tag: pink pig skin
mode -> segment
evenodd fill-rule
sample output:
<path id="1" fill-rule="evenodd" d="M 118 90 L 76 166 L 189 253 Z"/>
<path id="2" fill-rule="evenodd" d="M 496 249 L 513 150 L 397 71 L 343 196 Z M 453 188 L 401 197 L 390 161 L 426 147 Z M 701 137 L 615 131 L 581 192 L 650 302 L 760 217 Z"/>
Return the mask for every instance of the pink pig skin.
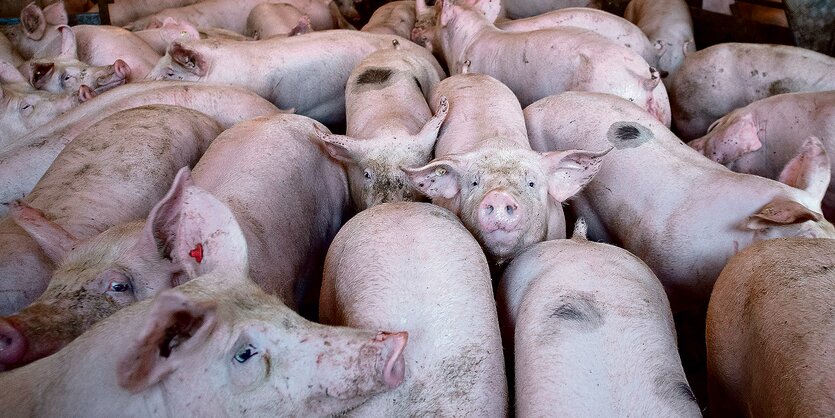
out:
<path id="1" fill-rule="evenodd" d="M 324 323 L 371 329 L 402 329 L 409 332 L 409 344 L 404 354 L 406 358 L 405 379 L 399 388 L 373 398 L 348 414 L 357 417 L 426 416 L 471 416 L 498 417 L 507 415 L 507 388 L 501 342 L 488 264 L 478 244 L 451 212 L 427 203 L 401 202 L 378 205 L 357 215 L 342 228 L 330 248 L 326 262 L 320 305 L 320 318 Z"/>
<path id="2" fill-rule="evenodd" d="M 542 151 L 565 148 L 614 146 L 601 170 L 572 203 L 576 213 L 588 220 L 590 237 L 595 240 L 608 239 L 621 245 L 648 264 L 664 285 L 674 312 L 706 303 L 716 277 L 731 256 L 757 240 L 786 236 L 835 237 L 835 228 L 820 215 L 820 199 L 808 192 L 760 177 L 735 173 L 705 158 L 681 142 L 665 127 L 641 109 L 620 98 L 597 93 L 569 92 L 544 99 L 525 109 L 526 124 L 533 148 Z M 829 171 L 808 172 L 809 178 L 829 176 Z"/>
<path id="3" fill-rule="evenodd" d="M 669 81 L 682 65 L 687 55 L 696 51 L 693 29 L 693 25 L 688 4 L 683 0 L 634 0 L 629 2 L 624 15 L 627 20 L 634 23 L 645 33 L 656 49 L 657 61 L 657 67 L 660 71 L 669 73 L 664 83 L 669 86 Z"/>

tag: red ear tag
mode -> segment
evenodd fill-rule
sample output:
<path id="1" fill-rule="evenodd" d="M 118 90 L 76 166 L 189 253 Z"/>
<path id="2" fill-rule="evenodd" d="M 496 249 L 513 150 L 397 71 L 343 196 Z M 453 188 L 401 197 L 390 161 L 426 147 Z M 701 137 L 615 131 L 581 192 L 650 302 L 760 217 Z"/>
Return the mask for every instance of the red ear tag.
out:
<path id="1" fill-rule="evenodd" d="M 195 259 L 197 263 L 201 263 L 203 258 L 203 248 L 202 243 L 198 243 L 194 249 L 193 249 L 189 252 L 189 256 Z"/>

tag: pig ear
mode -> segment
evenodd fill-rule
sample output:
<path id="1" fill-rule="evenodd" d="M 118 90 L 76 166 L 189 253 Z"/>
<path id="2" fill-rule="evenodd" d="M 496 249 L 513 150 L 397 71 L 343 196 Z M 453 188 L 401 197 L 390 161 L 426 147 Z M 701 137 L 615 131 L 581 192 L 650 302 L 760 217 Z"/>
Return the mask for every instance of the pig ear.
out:
<path id="1" fill-rule="evenodd" d="M 554 151 L 543 154 L 542 159 L 543 168 L 548 177 L 548 189 L 550 196 L 558 202 L 564 202 L 585 187 L 600 169 L 603 158 L 612 148 L 599 152 L 593 152 L 582 150 Z"/>
<path id="2" fill-rule="evenodd" d="M 59 263 L 78 241 L 75 237 L 59 225 L 45 218 L 43 214 L 40 210 L 34 208 L 23 202 L 18 201 L 12 203 L 9 208 L 9 215 L 14 222 L 28 233 L 31 238 L 35 240 L 47 256 L 55 263 Z"/>
<path id="3" fill-rule="evenodd" d="M 59 1 L 48 6 L 43 9 L 43 15 L 47 24 L 54 25 L 68 25 L 68 15 L 63 1 Z"/>
<path id="4" fill-rule="evenodd" d="M 233 271 L 247 271 L 247 258 L 246 241 L 238 224 L 228 207 L 204 190 L 193 185 L 188 167 L 179 171 L 169 192 L 151 211 L 144 227 L 142 237 L 139 242 L 140 252 L 157 251 L 161 257 L 169 259 L 184 270 L 189 278 L 195 278 L 216 270 Z"/>
<path id="5" fill-rule="evenodd" d="M 735 122 L 727 126 L 721 131 L 714 134 L 704 142 L 704 155 L 712 160 L 724 165 L 734 161 L 746 154 L 760 149 L 762 144 L 758 136 L 758 130 L 750 113 L 745 115 Z M 715 127 L 717 123 L 715 121 L 711 128 Z"/>
<path id="6" fill-rule="evenodd" d="M 770 202 L 757 213 L 749 217 L 747 221 L 746 228 L 753 230 L 761 230 L 769 227 L 801 223 L 809 220 L 818 221 L 822 219 L 822 214 L 810 210 L 803 205 L 795 201 L 778 198 Z"/>
<path id="7" fill-rule="evenodd" d="M 291 30 L 288 36 L 294 36 L 309 33 L 314 31 L 311 25 L 310 17 L 307 15 L 302 15 L 299 19 L 296 26 Z"/>
<path id="8" fill-rule="evenodd" d="M 799 150 L 799 154 L 789 161 L 780 174 L 778 180 L 783 183 L 799 189 L 805 190 L 813 195 L 817 199 L 822 200 L 829 185 L 831 174 L 831 163 L 821 140 L 816 137 L 809 137 L 803 144 Z"/>
<path id="9" fill-rule="evenodd" d="M 50 62 L 45 63 L 37 62 L 33 62 L 29 64 L 29 84 L 38 89 L 42 88 L 47 82 L 54 70 L 54 63 Z"/>
<path id="10" fill-rule="evenodd" d="M 27 37 L 33 40 L 39 40 L 43 38 L 46 28 L 46 21 L 42 9 L 33 2 L 26 6 L 21 12 L 20 18 L 22 29 Z"/>
<path id="11" fill-rule="evenodd" d="M 428 7 L 425 0 L 416 0 L 416 16 L 420 17 L 419 16 L 424 13 L 428 10 Z"/>
<path id="12" fill-rule="evenodd" d="M 207 63 L 202 54 L 186 46 L 179 42 L 172 42 L 168 49 L 168 52 L 173 60 L 182 66 L 187 70 L 198 76 L 204 76 L 207 72 Z"/>
<path id="13" fill-rule="evenodd" d="M 430 155 L 431 154 L 435 144 L 441 127 L 447 116 L 449 109 L 449 104 L 446 96 L 441 96 L 440 99 L 438 109 L 433 117 L 429 119 L 418 135 L 418 145 L 421 149 L 423 151 Z"/>
<path id="14" fill-rule="evenodd" d="M 10 84 L 21 83 L 26 83 L 27 81 L 25 77 L 21 74 L 22 73 L 9 62 L 0 60 L 0 83 Z"/>
<path id="15" fill-rule="evenodd" d="M 432 199 L 437 198 L 443 198 L 450 199 L 456 196 L 460 191 L 458 163 L 450 159 L 437 159 L 424 166 L 413 168 L 400 167 L 406 175 L 411 185 L 425 195 Z"/>
<path id="16" fill-rule="evenodd" d="M 437 0 L 441 2 L 440 25 L 445 26 L 454 18 L 456 14 L 456 10 L 454 10 L 456 6 L 451 0 Z"/>
<path id="17" fill-rule="evenodd" d="M 153 301 L 142 328 L 133 338 L 122 355 L 117 367 L 118 382 L 121 387 L 134 393 L 142 391 L 158 384 L 181 365 L 185 357 L 198 351 L 207 341 L 216 323 L 216 304 L 196 301 L 177 289 L 169 289 L 159 294 Z"/>
<path id="18" fill-rule="evenodd" d="M 77 60 L 77 47 L 76 38 L 73 30 L 69 26 L 63 25 L 58 28 L 61 36 L 61 50 L 59 56 L 61 58 Z"/>
<path id="19" fill-rule="evenodd" d="M 356 163 L 362 153 L 363 146 L 363 142 L 347 136 L 330 134 L 323 131 L 316 125 L 313 126 L 318 139 L 324 146 L 330 156 L 340 161 L 347 163 Z"/>

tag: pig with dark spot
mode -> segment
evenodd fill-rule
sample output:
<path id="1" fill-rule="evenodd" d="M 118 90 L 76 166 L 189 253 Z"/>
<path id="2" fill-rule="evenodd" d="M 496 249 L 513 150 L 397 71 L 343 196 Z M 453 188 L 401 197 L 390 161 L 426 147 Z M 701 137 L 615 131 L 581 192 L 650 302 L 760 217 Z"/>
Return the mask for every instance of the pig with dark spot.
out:
<path id="1" fill-rule="evenodd" d="M 200 219 L 199 205 L 192 200 L 195 183 L 229 207 L 249 244 L 249 276 L 266 292 L 277 296 L 289 307 L 297 309 L 316 292 L 327 247 L 342 224 L 349 207 L 347 180 L 341 167 L 324 153 L 315 142 L 314 126 L 326 129 L 309 118 L 295 115 L 279 115 L 241 122 L 218 136 L 196 165 L 192 174 L 182 169 L 168 193 L 151 211 L 146 220 L 117 225 L 73 247 L 58 265 L 48 288 L 35 303 L 7 321 L 15 325 L 28 349 L 20 364 L 52 353 L 116 310 L 197 276 L 203 267 L 218 262 L 215 249 L 226 244 L 209 229 L 201 230 L 192 224 L 192 217 Z M 179 251 L 173 244 L 184 238 L 192 239 Z M 291 202 L 285 198 L 291 195 L 296 197 Z"/>
<path id="2" fill-rule="evenodd" d="M 830 416 L 835 410 L 833 387 L 835 383 L 835 363 L 831 360 L 835 347 L 835 332 L 832 302 L 835 298 L 835 239 L 818 239 L 789 238 L 764 241 L 751 246 L 731 259 L 718 278 L 712 294 L 707 314 L 708 385 L 711 416 L 723 417 L 728 416 Z"/>
<path id="3" fill-rule="evenodd" d="M 827 157 L 831 166 L 835 164 L 835 91 L 808 93 L 789 93 L 758 100 L 743 108 L 737 109 L 712 124 L 706 135 L 688 144 L 709 158 L 737 172 L 753 174 L 781 181 L 799 188 L 806 189 L 822 198 L 823 213 L 826 218 L 835 221 L 835 172 L 830 173 L 831 178 L 821 178 L 817 184 L 800 184 L 801 174 L 809 164 L 825 165 Z"/>
<path id="4" fill-rule="evenodd" d="M 693 25 L 689 10 L 689 6 L 685 0 L 631 0 L 625 10 L 624 17 L 639 27 L 646 35 L 655 47 L 657 58 L 657 68 L 663 73 L 670 77 L 676 73 L 683 63 L 686 56 L 696 51 L 693 29 Z"/>
<path id="5" fill-rule="evenodd" d="M 516 395 L 515 410 L 517 417 L 561 416 L 582 416 L 701 417 L 700 409 L 689 386 L 677 351 L 675 327 L 664 289 L 650 269 L 634 255 L 615 246 L 587 241 L 582 232 L 575 231 L 573 239 L 550 241 L 536 244 L 515 258 L 505 271 L 499 286 L 498 303 L 505 346 L 510 348 L 514 361 Z"/>
<path id="6" fill-rule="evenodd" d="M 50 166 L 65 145 L 98 121 L 119 111 L 149 104 L 167 104 L 187 107 L 209 115 L 225 129 L 239 122 L 255 117 L 280 112 L 277 108 L 252 92 L 234 86 L 199 85 L 181 82 L 144 82 L 127 84 L 117 89 L 113 89 L 66 113 L 15 141 L 15 145 L 0 152 L 0 215 L 5 215 L 8 204 L 28 194 Z M 12 114 L 8 111 L 4 116 Z"/>
<path id="7" fill-rule="evenodd" d="M 434 90 L 429 105 L 439 104 L 441 95 L 448 99 L 449 111 L 435 148 L 435 159 L 423 167 L 404 168 L 411 184 L 437 204 L 450 210 L 458 216 L 481 244 L 491 261 L 500 264 L 507 262 L 526 247 L 540 241 L 565 237 L 565 222 L 562 204 L 586 185 L 600 168 L 603 156 L 611 146 L 600 146 L 594 152 L 574 149 L 542 153 L 531 150 L 520 105 L 511 91 L 503 84 L 490 76 L 470 73 L 444 79 Z"/>
<path id="8" fill-rule="evenodd" d="M 714 282 L 729 258 L 755 241 L 786 236 L 835 237 L 835 228 L 821 216 L 820 198 L 807 191 L 757 176 L 735 173 L 701 155 L 683 143 L 664 126 L 640 108 L 618 97 L 596 93 L 568 92 L 544 99 L 525 109 L 525 117 L 532 148 L 542 151 L 579 147 L 598 148 L 609 144 L 614 146 L 601 170 L 573 201 L 572 208 L 588 222 L 590 238 L 619 244 L 649 265 L 665 287 L 674 312 L 705 305 Z M 815 183 L 820 178 L 830 178 L 829 165 L 811 167 L 802 173 L 805 182 Z"/>
<path id="9" fill-rule="evenodd" d="M 82 85 L 86 85 L 98 94 L 126 83 L 131 73 L 131 68 L 119 58 L 109 66 L 94 66 L 83 62 L 78 59 L 76 39 L 72 28 L 68 26 L 60 26 L 58 29 L 61 35 L 61 44 L 60 53 L 54 57 L 34 59 L 27 62 L 23 67 L 23 73 L 33 87 L 54 93 L 72 93 L 77 91 Z"/>
<path id="10" fill-rule="evenodd" d="M 246 245 L 240 231 L 232 234 L 230 225 L 221 232 L 238 242 L 230 249 L 236 253 L 222 255 L 223 263 L 198 279 L 118 312 L 56 354 L 22 368 L 0 374 L 0 383 L 15 390 L 1 391 L 0 403 L 6 416 L 59 416 L 63 415 L 140 417 L 157 416 L 197 417 L 218 416 L 289 416 L 324 417 L 348 411 L 378 394 L 398 387 L 404 378 L 404 352 L 409 334 L 324 326 L 306 320 L 282 304 L 276 297 L 266 294 L 246 278 Z M 214 217 L 215 208 L 203 206 L 205 217 Z"/>
<path id="11" fill-rule="evenodd" d="M 345 30 L 312 32 L 307 35 L 247 42 L 237 41 L 215 40 L 174 42 L 148 77 L 155 80 L 178 80 L 233 84 L 246 87 L 280 107 L 295 108 L 297 113 L 313 118 L 325 124 L 341 123 L 345 121 L 345 86 L 353 68 L 365 57 L 376 50 L 391 48 L 395 40 L 405 53 L 411 53 L 428 62 L 433 62 L 429 52 L 421 47 L 396 36 Z M 445 74 L 436 62 L 435 70 L 440 78 Z M 234 65 L 222 65 L 220 61 L 237 63 Z"/>
<path id="12" fill-rule="evenodd" d="M 507 416 L 508 399 L 502 346 L 488 263 L 479 245 L 453 214 L 442 208 L 426 203 L 401 202 L 380 205 L 358 214 L 341 229 L 328 252 L 320 302 L 320 318 L 323 323 L 373 329 L 401 329 L 409 332 L 409 344 L 404 353 L 406 359 L 404 383 L 395 390 L 376 396 L 346 415 L 359 417 L 428 416 L 464 416 L 497 417 Z"/>
<path id="13" fill-rule="evenodd" d="M 11 206 L 9 216 L 0 222 L 0 245 L 4 250 L 0 257 L 0 285 L 3 289 L 0 310 L 4 315 L 15 314 L 0 321 L 10 325 L 2 340 L 20 349 L 0 351 L 0 365 L 13 367 L 50 354 L 73 339 L 92 323 L 136 299 L 124 277 L 129 264 L 123 263 L 109 270 L 100 269 L 105 257 L 80 260 L 77 251 L 91 252 L 90 246 L 112 257 L 137 255 L 126 248 L 98 243 L 85 244 L 84 240 L 120 224 L 145 216 L 164 194 L 178 169 L 185 165 L 193 165 L 220 131 L 218 124 L 206 116 L 192 110 L 168 106 L 147 106 L 120 112 L 91 127 L 88 132 L 70 143 L 25 200 Z M 88 275 L 92 276 L 86 287 L 67 286 L 66 280 Z M 108 231 L 109 237 L 126 235 L 125 228 Z M 126 134 L 130 141 L 114 142 L 108 139 Z M 157 268 L 147 275 L 154 276 L 162 270 Z M 78 310 L 84 310 L 88 317 L 77 315 Z M 158 124 L 149 125 L 148 120 L 156 120 Z"/>
<path id="14" fill-rule="evenodd" d="M 57 51 L 52 51 L 55 39 L 60 37 L 58 30 L 59 25 L 68 25 L 68 17 L 63 2 L 54 3 L 42 9 L 33 2 L 25 7 L 20 13 L 20 23 L 16 25 L 0 25 L 0 30 L 7 38 L 23 59 L 31 59 L 38 53 L 46 55 L 57 53 Z"/>
<path id="15" fill-rule="evenodd" d="M 469 71 L 487 74 L 506 84 L 516 95 L 523 107 L 549 95 L 569 91 L 588 91 L 608 93 L 628 99 L 646 110 L 669 127 L 671 119 L 669 100 L 659 72 L 635 52 L 588 30 L 565 26 L 526 32 L 506 32 L 495 27 L 482 12 L 469 5 L 460 5 L 445 1 L 440 14 L 440 29 L 438 35 L 450 73 L 459 73 L 465 62 L 470 62 Z"/>
<path id="16" fill-rule="evenodd" d="M 348 80 L 346 90 L 347 136 L 320 133 L 319 138 L 331 156 L 345 164 L 350 182 L 353 201 L 357 210 L 363 210 L 380 203 L 409 200 L 416 200 L 420 195 L 408 182 L 405 174 L 400 167 L 426 164 L 431 158 L 437 136 L 448 110 L 447 100 L 441 96 L 437 114 L 433 116 L 427 102 L 431 90 L 440 80 L 435 68 L 436 62 L 431 56 L 418 56 L 393 48 L 375 52 L 364 59 L 354 70 Z"/>
<path id="17" fill-rule="evenodd" d="M 34 89 L 17 69 L 7 62 L 0 61 L 0 153 L 5 152 L 23 141 L 26 134 L 56 119 L 63 113 L 77 106 L 83 101 L 92 97 L 93 92 L 86 86 L 80 86 L 74 91 L 67 93 L 53 93 Z"/>
<path id="18" fill-rule="evenodd" d="M 688 141 L 704 135 L 712 123 L 735 109 L 743 107 L 755 101 L 778 94 L 796 92 L 817 92 L 835 90 L 835 58 L 803 48 L 781 45 L 734 43 L 722 43 L 689 55 L 670 84 L 670 96 L 674 117 L 674 126 L 681 138 Z"/>

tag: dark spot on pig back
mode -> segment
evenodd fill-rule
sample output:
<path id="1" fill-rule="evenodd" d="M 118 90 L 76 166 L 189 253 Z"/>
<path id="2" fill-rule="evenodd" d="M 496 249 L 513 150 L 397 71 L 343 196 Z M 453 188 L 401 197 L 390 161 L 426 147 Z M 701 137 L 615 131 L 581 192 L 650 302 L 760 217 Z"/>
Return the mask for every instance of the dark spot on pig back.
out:
<path id="1" fill-rule="evenodd" d="M 591 294 L 585 293 L 577 293 L 579 294 L 562 295 L 557 300 L 548 310 L 549 314 L 547 318 L 559 321 L 558 327 L 568 326 L 583 331 L 591 331 L 600 327 L 605 321 L 603 315 L 595 298 Z"/>
<path id="2" fill-rule="evenodd" d="M 620 121 L 612 124 L 607 133 L 607 138 L 617 149 L 632 148 L 637 147 L 654 138 L 650 129 L 636 122 L 624 122 Z"/>
<path id="3" fill-rule="evenodd" d="M 391 69 L 385 68 L 369 68 L 359 75 L 356 81 L 356 85 L 373 84 L 380 84 L 386 82 L 391 77 L 393 73 Z"/>
<path id="4" fill-rule="evenodd" d="M 790 80 L 786 79 L 781 79 L 773 82 L 769 84 L 768 89 L 768 95 L 770 96 L 792 92 L 793 90 L 790 85 Z"/>

